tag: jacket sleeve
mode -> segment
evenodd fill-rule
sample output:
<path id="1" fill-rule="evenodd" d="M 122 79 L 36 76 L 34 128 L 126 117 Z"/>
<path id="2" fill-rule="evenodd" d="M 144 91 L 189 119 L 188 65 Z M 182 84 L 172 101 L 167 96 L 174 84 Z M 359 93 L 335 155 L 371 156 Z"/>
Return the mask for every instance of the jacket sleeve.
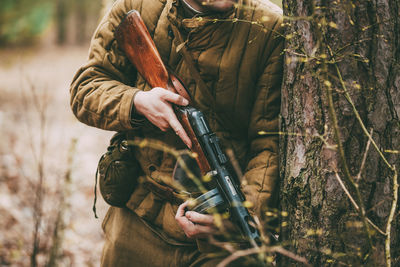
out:
<path id="1" fill-rule="evenodd" d="M 280 104 L 282 78 L 283 74 L 283 38 L 278 37 L 268 42 L 268 47 L 270 54 L 267 61 L 266 66 L 257 83 L 257 88 L 255 101 L 253 108 L 248 132 L 250 147 L 250 159 L 245 170 L 242 188 L 247 200 L 252 204 L 250 211 L 259 217 L 261 221 L 265 221 L 266 211 L 272 208 L 276 208 L 278 195 L 279 176 L 278 165 L 278 140 Z"/>
<path id="2" fill-rule="evenodd" d="M 135 78 L 136 73 L 134 68 L 129 64 L 126 58 L 121 51 L 117 48 L 117 44 L 114 38 L 114 32 L 116 28 L 125 15 L 128 9 L 126 1 L 117 1 L 109 13 L 103 18 L 94 35 L 91 42 L 88 61 L 84 66 L 80 68 L 73 79 L 70 90 L 71 97 L 70 102 L 73 111 L 78 120 L 86 124 L 107 130 L 119 131 L 132 129 L 135 123 L 132 124 L 131 117 L 134 95 L 140 90 L 131 86 Z"/>

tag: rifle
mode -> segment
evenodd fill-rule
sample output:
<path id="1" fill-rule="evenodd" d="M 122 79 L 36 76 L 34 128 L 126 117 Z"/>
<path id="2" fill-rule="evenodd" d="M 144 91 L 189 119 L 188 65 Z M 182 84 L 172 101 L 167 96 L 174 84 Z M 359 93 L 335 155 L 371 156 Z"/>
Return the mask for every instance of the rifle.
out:
<path id="1" fill-rule="evenodd" d="M 190 105 L 186 107 L 182 107 L 174 106 L 174 110 L 179 120 L 192 142 L 192 151 L 198 155 L 195 159 L 200 170 L 201 175 L 211 175 L 213 181 L 208 184 L 208 192 L 196 199 L 201 203 L 192 210 L 200 212 L 207 211 L 210 207 L 229 207 L 231 219 L 239 228 L 243 238 L 249 241 L 253 246 L 257 246 L 260 240 L 260 236 L 258 231 L 254 226 L 254 221 L 247 209 L 243 205 L 245 198 L 239 187 L 239 183 L 233 172 L 229 171 L 229 162 L 227 157 L 222 150 L 220 146 L 218 137 L 212 132 L 203 113 Z M 151 87 L 161 87 L 181 95 L 191 103 L 189 95 L 184 86 L 176 76 L 168 72 L 146 27 L 137 10 L 131 10 L 125 17 L 115 31 L 115 37 L 119 46 L 125 53 L 127 57 Z"/>

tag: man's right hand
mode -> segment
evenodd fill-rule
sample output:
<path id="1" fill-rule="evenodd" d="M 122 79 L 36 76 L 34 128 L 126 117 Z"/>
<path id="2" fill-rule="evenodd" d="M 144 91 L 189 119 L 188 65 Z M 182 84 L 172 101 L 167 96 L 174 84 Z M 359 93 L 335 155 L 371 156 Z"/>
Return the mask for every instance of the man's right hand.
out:
<path id="1" fill-rule="evenodd" d="M 172 107 L 172 103 L 181 106 L 185 106 L 189 104 L 188 100 L 179 95 L 160 87 L 156 87 L 149 91 L 141 91 L 136 94 L 134 99 L 134 103 L 135 109 L 137 113 L 144 116 L 153 124 L 163 131 L 167 131 L 171 127 L 175 132 L 182 140 L 188 148 L 191 148 L 192 143 L 181 124 L 178 120 L 176 116 Z"/>

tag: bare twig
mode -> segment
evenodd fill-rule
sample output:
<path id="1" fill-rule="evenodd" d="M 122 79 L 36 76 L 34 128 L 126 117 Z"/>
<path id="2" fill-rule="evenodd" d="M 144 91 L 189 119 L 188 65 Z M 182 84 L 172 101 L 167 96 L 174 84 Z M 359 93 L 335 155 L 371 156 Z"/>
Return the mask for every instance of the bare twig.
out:
<path id="1" fill-rule="evenodd" d="M 59 203 L 60 201 L 59 207 L 56 218 L 54 224 L 54 228 L 52 238 L 52 245 L 49 253 L 47 262 L 46 267 L 58 266 L 57 261 L 59 257 L 60 250 L 62 246 L 62 242 L 63 232 L 65 228 L 65 220 L 64 215 L 68 205 L 67 199 L 70 193 L 72 166 L 76 148 L 77 141 L 74 137 L 71 141 L 70 147 L 68 152 L 67 165 L 67 169 L 65 175 L 63 186 L 61 187 L 60 198 Z"/>
<path id="2" fill-rule="evenodd" d="M 187 165 L 185 161 L 182 157 L 183 155 L 187 155 L 193 158 L 197 156 L 187 150 L 177 150 L 174 148 L 169 146 L 162 142 L 158 140 L 150 139 L 145 139 L 137 138 L 134 140 L 129 140 L 128 145 L 140 147 L 149 147 L 170 154 L 175 157 L 177 161 L 183 169 L 188 177 L 190 179 L 193 181 L 201 192 L 207 192 L 207 191 L 200 179 L 190 169 Z M 180 186 L 179 184 L 175 184 L 176 186 Z"/>
<path id="3" fill-rule="evenodd" d="M 360 180 L 362 172 L 364 169 L 367 157 L 367 156 L 371 142 L 371 139 L 368 139 L 368 140 L 365 151 L 363 157 L 359 172 L 356 178 L 356 182 L 358 182 Z M 373 133 L 373 129 L 371 129 L 370 133 L 371 137 Z"/>
<path id="4" fill-rule="evenodd" d="M 243 174 L 238 161 L 232 149 L 228 149 L 227 148 L 226 153 L 229 158 L 233 168 L 239 179 L 239 181 L 242 181 L 243 177 Z"/>
<path id="5" fill-rule="evenodd" d="M 218 264 L 217 267 L 224 267 L 228 265 L 230 263 L 234 261 L 239 258 L 251 255 L 261 253 L 262 253 L 266 252 L 259 248 L 251 248 L 249 249 L 244 250 L 240 250 L 233 252 L 233 253 Z"/>
<path id="6" fill-rule="evenodd" d="M 337 179 L 342 188 L 350 200 L 356 210 L 359 211 L 359 207 L 344 184 L 339 175 L 336 171 L 335 174 L 335 176 Z M 386 233 L 383 231 L 376 225 L 367 217 L 366 219 L 371 226 L 381 234 L 385 236 L 386 236 Z"/>
<path id="7" fill-rule="evenodd" d="M 230 263 L 234 261 L 239 258 L 251 255 L 261 253 L 262 253 L 266 252 L 259 248 L 251 248 L 249 249 L 244 250 L 240 250 L 233 252 L 233 253 L 218 264 L 217 267 L 224 267 L 228 265 Z"/>
<path id="8" fill-rule="evenodd" d="M 343 167 L 344 174 L 347 182 L 351 185 L 353 191 L 355 192 L 359 207 L 358 211 L 364 227 L 365 229 L 365 234 L 368 241 L 368 246 L 369 252 L 373 252 L 373 245 L 368 223 L 367 222 L 365 210 L 362 199 L 360 191 L 351 174 L 350 173 L 346 159 L 344 150 L 343 145 L 341 141 L 341 135 L 337 118 L 336 112 L 334 106 L 332 93 L 331 84 L 324 76 L 324 80 L 325 90 L 327 96 L 328 102 L 328 106 L 329 114 L 331 118 L 335 137 L 338 148 L 338 150 Z M 325 74 L 328 72 L 326 64 L 325 63 L 323 66 Z"/>
<path id="9" fill-rule="evenodd" d="M 391 266 L 391 245 L 390 247 L 391 241 L 391 225 L 394 218 L 395 212 L 397 207 L 398 195 L 398 187 L 399 187 L 397 179 L 398 179 L 397 171 L 394 165 L 393 185 L 393 199 L 391 208 L 387 223 L 386 230 L 385 251 L 386 261 L 386 265 L 389 267 Z"/>
<path id="10" fill-rule="evenodd" d="M 37 90 L 33 82 L 28 77 L 27 80 L 30 91 L 32 100 L 36 111 L 39 117 L 39 147 L 37 151 L 35 149 L 33 134 L 31 133 L 32 129 L 29 125 L 29 119 L 26 119 L 30 140 L 29 140 L 36 163 L 38 174 L 38 179 L 34 186 L 34 199 L 32 208 L 33 210 L 33 221 L 34 225 L 32 245 L 32 251 L 30 257 L 30 261 L 31 267 L 37 267 L 37 256 L 39 252 L 40 240 L 40 234 L 39 230 L 42 224 L 43 218 L 43 205 L 45 194 L 45 184 L 44 161 L 46 146 L 47 108 L 47 103 L 48 105 L 46 94 L 41 99 L 37 94 Z M 25 116 L 28 116 L 29 112 L 27 110 L 25 105 Z M 27 105 L 27 101 L 25 94 L 23 99 Z"/>
<path id="11" fill-rule="evenodd" d="M 386 231 L 385 249 L 386 259 L 386 265 L 391 267 L 391 252 L 390 243 L 391 229 L 391 225 L 395 211 L 397 206 L 398 190 L 397 176 L 397 171 L 395 165 L 391 165 L 383 154 L 383 153 L 374 140 L 371 135 L 367 130 L 365 125 L 363 122 L 347 89 L 347 87 L 341 75 L 341 73 L 337 64 L 334 64 L 337 73 L 344 91 L 346 99 L 350 104 L 357 119 L 362 129 L 371 142 L 383 161 L 387 166 L 393 173 L 393 192 L 394 194 L 390 213 L 387 224 Z M 332 49 L 328 46 L 329 51 L 332 57 L 333 57 Z"/>
<path id="12" fill-rule="evenodd" d="M 326 133 L 326 131 L 323 135 L 319 134 L 300 133 L 282 132 L 281 131 L 277 132 L 269 132 L 261 131 L 257 133 L 262 136 L 265 135 L 276 135 L 289 136 L 308 137 L 317 138 L 321 140 L 323 142 L 327 149 L 335 150 L 337 149 L 337 145 L 329 144 L 327 140 Z"/>
<path id="13" fill-rule="evenodd" d="M 295 254 L 292 252 L 287 250 L 282 247 L 278 246 L 279 247 L 273 247 L 273 252 L 275 252 L 292 259 L 298 262 L 302 263 L 307 266 L 311 266 L 306 259 L 306 258 L 300 256 Z"/>
<path id="14" fill-rule="evenodd" d="M 257 26 L 261 28 L 262 30 L 266 31 L 270 31 L 276 34 L 281 37 L 285 38 L 285 36 L 281 33 L 271 28 L 267 28 L 266 25 L 265 25 L 260 22 L 256 21 L 252 21 L 243 19 L 233 18 L 219 19 L 221 18 L 215 19 L 211 19 L 200 17 L 198 17 L 197 20 L 200 21 L 212 23 L 221 22 L 243 23 L 245 23 Z"/>
<path id="15" fill-rule="evenodd" d="M 287 250 L 280 246 L 269 247 L 263 246 L 264 247 L 256 248 L 251 248 L 244 250 L 239 250 L 233 253 L 218 264 L 217 267 L 224 267 L 228 265 L 230 263 L 242 257 L 243 257 L 256 254 L 273 253 L 278 253 L 289 258 L 298 262 L 302 263 L 307 266 L 311 266 L 305 258 L 295 254 Z"/>
<path id="16" fill-rule="evenodd" d="M 394 166 L 391 165 L 387 160 L 371 135 L 366 128 L 365 124 L 362 120 L 360 115 L 353 101 L 352 100 L 342 76 L 339 68 L 337 64 L 334 64 L 340 82 L 345 94 L 346 99 L 351 106 L 352 106 L 353 112 L 355 115 L 364 133 L 369 139 L 379 154 L 381 158 L 388 167 L 393 171 L 395 170 Z M 333 53 L 331 47 L 328 44 L 327 46 L 330 54 L 333 58 Z"/>

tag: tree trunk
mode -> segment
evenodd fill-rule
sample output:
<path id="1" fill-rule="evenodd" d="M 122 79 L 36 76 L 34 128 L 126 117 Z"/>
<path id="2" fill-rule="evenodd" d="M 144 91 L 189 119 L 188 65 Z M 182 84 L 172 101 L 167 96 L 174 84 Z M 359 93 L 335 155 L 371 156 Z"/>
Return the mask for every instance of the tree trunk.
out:
<path id="1" fill-rule="evenodd" d="M 322 266 L 343 264 L 380 266 L 385 265 L 400 266 L 400 222 L 399 209 L 394 210 L 397 203 L 397 171 L 400 167 L 400 6 L 399 0 L 360 0 L 350 1 L 284 0 L 283 5 L 286 22 L 286 65 L 282 93 L 281 144 L 281 197 L 282 219 L 281 236 L 283 243 L 291 250 L 307 258 L 312 266 Z M 285 266 L 294 263 L 283 257 L 280 265 Z"/>
<path id="2" fill-rule="evenodd" d="M 75 22 L 77 30 L 76 33 L 76 43 L 80 45 L 81 45 L 87 42 L 88 36 L 89 35 L 88 30 L 87 23 L 88 25 L 88 14 L 90 14 L 89 4 L 88 1 L 84 0 L 77 0 L 75 4 L 75 16 L 76 14 Z"/>
<path id="3" fill-rule="evenodd" d="M 57 0 L 56 5 L 56 19 L 55 17 L 57 32 L 57 44 L 62 45 L 66 43 L 67 39 L 67 23 L 68 15 L 67 4 L 66 0 Z"/>

